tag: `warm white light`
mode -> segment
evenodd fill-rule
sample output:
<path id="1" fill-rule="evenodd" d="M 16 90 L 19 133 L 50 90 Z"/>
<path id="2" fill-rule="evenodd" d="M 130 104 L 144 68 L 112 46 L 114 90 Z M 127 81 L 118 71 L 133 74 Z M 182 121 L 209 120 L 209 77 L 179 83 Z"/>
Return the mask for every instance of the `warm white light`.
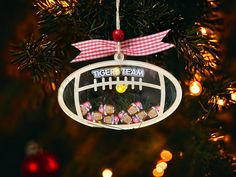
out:
<path id="1" fill-rule="evenodd" d="M 157 169 L 160 168 L 164 170 L 167 168 L 167 163 L 162 161 L 161 161 L 157 163 L 156 168 L 157 172 L 158 170 Z"/>
<path id="2" fill-rule="evenodd" d="M 154 177 L 160 177 L 164 175 L 164 170 L 160 168 L 161 169 L 157 169 L 159 170 L 157 171 L 156 167 L 152 172 Z"/>
<path id="3" fill-rule="evenodd" d="M 202 27 L 201 26 L 200 30 L 203 35 L 206 35 L 207 33 L 207 32 L 206 28 Z"/>
<path id="4" fill-rule="evenodd" d="M 105 177 L 112 177 L 112 171 L 109 169 L 105 169 L 104 171 L 103 169 L 102 176 Z"/>
<path id="5" fill-rule="evenodd" d="M 171 152 L 167 150 L 163 150 L 160 154 L 160 158 L 161 157 L 163 161 L 167 162 L 171 160 L 172 158 L 172 153 Z"/>
<path id="6" fill-rule="evenodd" d="M 156 167 L 156 171 L 159 173 L 162 173 L 163 171 L 164 170 L 160 167 Z"/>
<path id="7" fill-rule="evenodd" d="M 202 88 L 201 83 L 197 81 L 194 81 L 190 83 L 189 88 L 190 94 L 193 96 L 199 96 L 201 93 L 202 92 Z"/>
<path id="8" fill-rule="evenodd" d="M 236 101 L 236 92 L 235 92 L 231 94 L 231 100 Z"/>
<path id="9" fill-rule="evenodd" d="M 225 100 L 221 99 L 218 99 L 217 104 L 220 106 L 224 106 L 225 104 Z"/>

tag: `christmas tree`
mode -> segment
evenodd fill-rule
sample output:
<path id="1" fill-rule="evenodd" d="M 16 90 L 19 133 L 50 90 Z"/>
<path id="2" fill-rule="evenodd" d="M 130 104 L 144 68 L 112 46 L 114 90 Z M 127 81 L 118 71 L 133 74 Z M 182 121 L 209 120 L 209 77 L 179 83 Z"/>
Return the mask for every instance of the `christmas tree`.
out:
<path id="1" fill-rule="evenodd" d="M 87 127 L 69 118 L 59 107 L 57 99 L 58 89 L 63 80 L 75 70 L 100 61 L 96 60 L 70 63 L 81 52 L 70 44 L 91 39 L 113 40 L 112 33 L 116 27 L 116 1 L 94 0 L 39 0 L 35 1 L 19 0 L 15 2 L 2 1 L 1 17 L 8 17 L 2 20 L 3 28 L 1 40 L 1 78 L 2 84 L 0 96 L 1 104 L 0 112 L 1 122 L 0 126 L 1 138 L 1 158 L 2 176 L 7 177 L 19 176 L 28 177 L 37 177 L 54 176 L 58 177 L 93 176 L 116 177 L 134 176 L 138 177 L 151 176 L 220 177 L 232 177 L 236 175 L 235 126 L 236 81 L 235 72 L 233 26 L 235 1 L 222 3 L 218 0 L 174 1 L 170 0 L 142 0 L 136 1 L 128 0 L 120 2 L 120 12 L 121 28 L 125 33 L 125 40 L 149 35 L 171 29 L 163 41 L 176 45 L 171 49 L 163 52 L 142 57 L 127 57 L 133 60 L 144 61 L 163 68 L 177 78 L 183 90 L 183 97 L 180 105 L 174 113 L 166 119 L 156 124 L 135 130 L 123 131 Z M 111 56 L 99 59 L 103 61 L 114 60 Z M 119 104 L 123 110 L 123 100 L 120 98 Z M 93 95 L 89 95 L 89 99 L 94 100 Z M 147 97 L 145 104 L 150 106 Z M 28 143 L 33 141 L 38 143 Z"/>

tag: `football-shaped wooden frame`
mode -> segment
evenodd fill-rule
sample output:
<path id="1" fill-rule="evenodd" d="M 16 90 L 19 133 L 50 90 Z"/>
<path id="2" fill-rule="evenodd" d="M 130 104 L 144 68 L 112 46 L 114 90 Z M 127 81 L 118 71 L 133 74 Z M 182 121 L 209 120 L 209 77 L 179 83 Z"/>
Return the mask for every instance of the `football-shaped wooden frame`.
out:
<path id="1" fill-rule="evenodd" d="M 93 127 L 106 128 L 118 130 L 123 130 L 134 129 L 148 126 L 156 123 L 166 118 L 174 112 L 180 104 L 182 96 L 182 90 L 180 85 L 178 81 L 174 76 L 165 70 L 155 65 L 148 63 L 139 61 L 127 60 L 122 61 L 109 61 L 99 62 L 94 64 L 88 65 L 70 74 L 62 83 L 58 91 L 58 101 L 60 106 L 65 113 L 70 117 L 76 121 L 88 126 Z M 125 124 L 111 125 L 98 123 L 89 121 L 85 119 L 82 115 L 80 107 L 81 103 L 79 97 L 80 92 L 90 89 L 100 88 L 104 89 L 107 87 L 111 87 L 117 84 L 125 84 L 132 87 L 136 86 L 140 89 L 147 87 L 154 89 L 157 89 L 161 91 L 160 98 L 160 108 L 159 112 L 158 117 L 145 121 L 139 123 L 131 124 Z M 109 78 L 109 80 L 102 79 L 102 82 L 95 82 L 92 84 L 80 87 L 81 74 L 100 68 L 110 67 L 112 66 L 116 67 L 119 66 L 130 66 L 144 68 L 148 70 L 151 70 L 158 73 L 160 82 L 160 85 L 144 82 L 142 80 L 136 81 L 133 79 L 127 79 L 126 76 L 124 80 L 116 79 L 118 80 L 113 80 Z M 76 114 L 66 105 L 64 95 L 63 97 L 66 86 L 74 79 L 74 92 L 73 97 L 75 106 Z M 167 95 L 173 94 L 171 93 L 166 93 L 165 82 L 166 77 L 173 85 L 175 89 L 175 98 L 172 105 L 168 109 L 164 111 L 164 108 Z"/>

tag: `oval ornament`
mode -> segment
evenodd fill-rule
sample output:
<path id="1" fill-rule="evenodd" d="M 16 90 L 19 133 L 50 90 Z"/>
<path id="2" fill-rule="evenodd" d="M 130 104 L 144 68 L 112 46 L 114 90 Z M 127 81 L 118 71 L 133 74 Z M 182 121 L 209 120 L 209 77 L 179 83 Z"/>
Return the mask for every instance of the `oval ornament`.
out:
<path id="1" fill-rule="evenodd" d="M 182 96 L 182 89 L 175 77 L 165 70 L 155 65 L 143 62 L 130 60 L 126 60 L 124 61 L 108 61 L 100 62 L 86 66 L 70 74 L 62 83 L 58 91 L 58 98 L 59 104 L 62 109 L 68 116 L 82 124 L 92 127 L 109 128 L 109 129 L 122 130 L 134 129 L 148 126 L 156 123 L 166 118 L 174 112 L 180 104 Z"/>

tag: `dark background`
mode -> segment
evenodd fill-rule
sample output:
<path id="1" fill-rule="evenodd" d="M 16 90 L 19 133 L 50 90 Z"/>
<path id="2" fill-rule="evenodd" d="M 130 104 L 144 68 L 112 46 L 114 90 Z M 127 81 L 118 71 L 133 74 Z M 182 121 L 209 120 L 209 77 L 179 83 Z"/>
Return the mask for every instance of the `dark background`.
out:
<path id="1" fill-rule="evenodd" d="M 0 105 L 7 108 L 11 107 L 11 112 L 17 112 L 17 105 L 11 105 L 7 102 L 2 102 L 1 95 L 5 89 L 13 90 L 13 91 L 8 94 L 14 94 L 17 96 L 12 87 L 17 87 L 19 83 L 17 81 L 17 72 L 7 70 L 10 64 L 11 59 L 8 53 L 8 44 L 11 42 L 18 42 L 24 38 L 24 34 L 32 32 L 37 26 L 35 19 L 32 15 L 31 0 L 11 0 L 13 1 L 4 0 L 0 1 L 0 20 L 1 24 L 0 31 L 0 58 L 1 56 L 0 65 L 0 79 L 1 83 L 0 94 Z M 35 113 L 33 119 L 36 121 L 31 121 L 31 117 L 26 112 L 24 116 L 29 118 L 19 124 L 14 132 L 12 127 L 11 129 L 11 120 L 3 118 L 6 114 L 3 107 L 0 113 L 0 157 L 0 176 L 5 177 L 15 177 L 20 176 L 20 167 L 25 156 L 23 151 L 28 140 L 41 136 L 47 136 L 46 132 L 50 129 L 51 121 L 47 123 L 47 115 L 43 107 Z M 222 6 L 224 13 L 224 43 L 226 66 L 230 66 L 228 69 L 235 74 L 236 72 L 236 47 L 235 43 L 236 39 L 236 0 L 225 0 Z M 197 4 L 197 0 L 172 0 L 173 6 L 178 6 L 178 10 L 185 18 L 190 19 L 198 15 L 199 11 Z M 58 142 L 66 139 L 66 137 L 59 139 L 54 139 L 56 147 L 56 144 L 70 146 L 63 142 Z M 56 150 L 55 154 L 60 154 L 61 147 L 57 147 Z M 66 163 L 67 157 L 64 158 L 61 163 Z M 42 132 L 41 126 L 44 126 L 45 132 Z M 15 81 L 15 84 L 7 84 L 13 81 Z M 12 122 L 14 122 L 16 118 L 12 117 Z M 27 132 L 34 132 L 31 134 L 27 134 Z M 34 131 L 27 131 L 30 130 L 34 129 Z M 51 149 L 55 149 L 52 146 Z M 72 147 L 68 147 L 69 150 Z"/>

